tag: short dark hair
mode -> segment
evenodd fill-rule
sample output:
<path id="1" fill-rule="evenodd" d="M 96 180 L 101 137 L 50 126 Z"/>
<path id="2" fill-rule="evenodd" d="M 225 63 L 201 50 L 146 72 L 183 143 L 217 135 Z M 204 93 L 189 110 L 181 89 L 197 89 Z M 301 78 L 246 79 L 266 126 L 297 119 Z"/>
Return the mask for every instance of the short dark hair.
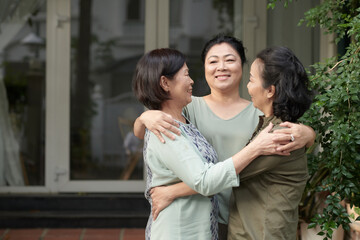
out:
<path id="1" fill-rule="evenodd" d="M 281 118 L 282 121 L 296 122 L 298 118 L 300 118 L 310 106 L 312 102 L 313 92 L 309 89 L 308 84 L 309 80 L 305 69 L 300 61 L 290 49 L 285 47 L 272 47 L 264 50 L 257 54 L 257 58 L 261 60 L 264 65 L 262 71 L 262 77 L 264 81 L 263 85 L 264 89 L 274 84 L 275 88 L 275 98 L 273 104 L 273 111 L 275 116 Z"/>
<path id="2" fill-rule="evenodd" d="M 208 41 L 203 48 L 201 56 L 202 62 L 205 63 L 205 59 L 207 54 L 210 49 L 211 48 L 215 45 L 223 43 L 227 43 L 233 47 L 238 53 L 241 59 L 241 61 L 242 67 L 246 61 L 245 50 L 241 41 L 234 37 L 225 35 L 223 34 L 218 34 L 213 38 Z"/>
<path id="3" fill-rule="evenodd" d="M 151 110 L 161 110 L 161 104 L 166 100 L 170 99 L 169 94 L 162 88 L 160 84 L 160 79 L 162 75 L 172 80 L 175 75 L 184 65 L 186 61 L 185 57 L 182 53 L 177 50 L 168 48 L 162 48 L 153 50 L 147 53 L 138 61 L 134 75 L 132 85 L 134 94 L 139 101 L 144 105 Z"/>

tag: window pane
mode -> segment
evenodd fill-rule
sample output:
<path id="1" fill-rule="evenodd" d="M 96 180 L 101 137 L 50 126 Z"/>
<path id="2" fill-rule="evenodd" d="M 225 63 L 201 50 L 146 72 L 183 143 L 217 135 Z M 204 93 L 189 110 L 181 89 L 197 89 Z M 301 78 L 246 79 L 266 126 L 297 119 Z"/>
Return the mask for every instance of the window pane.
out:
<path id="1" fill-rule="evenodd" d="M 46 8 L 44 1 L 28 0 L 21 1 L 0 1 L 0 7 L 1 11 L 0 22 L 0 116 L 0 186 L 44 185 L 44 154 L 45 104 L 45 66 Z"/>
<path id="2" fill-rule="evenodd" d="M 142 143 L 133 135 L 132 130 L 133 120 L 143 112 L 143 107 L 135 98 L 132 93 L 131 84 L 133 74 L 137 61 L 144 53 L 144 21 L 127 21 L 128 12 L 136 12 L 143 13 L 144 1 L 139 1 L 139 4 L 131 4 L 132 1 L 122 0 L 109 0 L 105 1 L 99 0 L 73 0 L 71 4 L 72 18 L 71 27 L 72 31 L 71 88 L 71 135 L 70 144 L 71 152 L 71 180 L 90 179 L 97 180 L 110 179 L 114 180 L 143 179 Z M 128 9 L 134 7 L 141 9 Z M 144 19 L 143 14 L 139 19 Z"/>
<path id="3" fill-rule="evenodd" d="M 204 78 L 203 69 L 203 65 L 201 61 L 201 52 L 205 43 L 217 34 L 220 33 L 234 34 L 234 0 L 192 1 L 170 0 L 170 47 L 175 48 L 183 52 L 187 57 L 187 63 L 190 70 L 190 74 L 194 82 L 193 91 L 193 95 L 198 96 L 202 96 L 209 93 L 209 89 Z M 241 26 L 235 26 L 238 28 Z"/>

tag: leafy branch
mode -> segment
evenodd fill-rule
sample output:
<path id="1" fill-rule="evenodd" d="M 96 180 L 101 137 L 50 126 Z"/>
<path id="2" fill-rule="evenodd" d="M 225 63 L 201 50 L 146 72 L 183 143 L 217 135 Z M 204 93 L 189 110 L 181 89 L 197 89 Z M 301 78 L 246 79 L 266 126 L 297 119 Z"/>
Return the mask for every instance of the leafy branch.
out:
<path id="1" fill-rule="evenodd" d="M 348 231 L 350 220 L 343 203 L 348 203 L 352 206 L 360 206 L 360 118 L 360 45 L 359 41 L 360 35 L 360 2 L 356 0 L 324 0 L 318 5 L 307 11 L 299 24 L 305 23 L 310 27 L 320 26 L 328 34 L 333 34 L 336 45 L 345 39 L 348 43 L 343 56 L 335 56 L 313 65 L 315 72 L 310 78 L 310 87 L 316 90 L 317 94 L 311 107 L 303 117 L 302 121 L 313 128 L 317 133 L 317 151 L 308 151 L 308 159 L 309 179 L 299 208 L 301 218 L 310 223 L 309 228 L 319 226 L 321 231 L 317 234 L 327 239 L 331 239 L 334 230 L 341 226 Z M 274 8 L 276 3 L 282 0 L 268 0 L 268 8 Z M 285 8 L 292 0 L 283 1 Z"/>

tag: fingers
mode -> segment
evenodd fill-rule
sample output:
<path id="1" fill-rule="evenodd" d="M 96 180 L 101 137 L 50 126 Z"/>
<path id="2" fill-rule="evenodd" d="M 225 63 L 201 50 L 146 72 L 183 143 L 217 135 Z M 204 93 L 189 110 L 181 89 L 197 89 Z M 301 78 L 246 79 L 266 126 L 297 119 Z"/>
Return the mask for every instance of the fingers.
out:
<path id="1" fill-rule="evenodd" d="M 172 134 L 174 133 L 178 135 L 182 134 L 181 133 L 179 129 L 171 125 L 170 124 L 168 129 L 172 131 L 170 132 L 166 129 L 162 127 L 161 127 L 159 131 L 154 130 L 154 133 L 162 143 L 164 143 L 166 142 L 162 135 L 162 134 L 169 138 L 169 139 L 174 140 L 175 140 L 176 137 Z"/>
<path id="2" fill-rule="evenodd" d="M 296 124 L 289 122 L 284 122 L 280 124 L 281 127 L 285 127 L 281 129 L 274 130 L 274 133 L 278 133 L 289 134 L 293 133 L 294 129 L 293 129 L 296 125 Z"/>
<path id="3" fill-rule="evenodd" d="M 168 123 L 171 125 L 169 126 L 173 126 L 177 127 L 175 129 L 179 128 L 180 127 L 179 123 L 175 121 L 173 117 L 169 114 L 164 113 L 166 117 L 164 120 Z"/>
<path id="4" fill-rule="evenodd" d="M 279 134 L 277 133 L 284 134 L 291 134 L 293 130 L 290 128 L 284 128 L 275 130 L 274 131 L 273 133 Z"/>
<path id="5" fill-rule="evenodd" d="M 180 136 L 181 132 L 179 129 L 179 128 L 180 127 L 177 122 L 175 122 L 178 126 L 178 127 L 174 126 L 175 125 L 171 125 L 168 127 L 168 131 L 169 130 L 174 133 Z"/>
<path id="6" fill-rule="evenodd" d="M 290 134 L 282 134 L 276 133 L 275 135 L 274 133 L 273 141 L 278 144 L 285 145 L 283 144 L 288 144 L 292 139 Z"/>
<path id="7" fill-rule="evenodd" d="M 271 123 L 265 128 L 264 129 L 263 131 L 268 133 L 269 132 L 270 132 L 273 127 L 273 123 L 269 122 Z"/>
<path id="8" fill-rule="evenodd" d="M 290 128 L 294 126 L 294 123 L 288 122 L 284 122 L 280 124 L 281 127 L 285 127 Z"/>
<path id="9" fill-rule="evenodd" d="M 159 214 L 159 212 L 155 206 L 155 209 L 153 205 L 152 212 L 153 220 L 155 221 L 157 218 Z"/>
<path id="10" fill-rule="evenodd" d="M 292 142 L 290 142 L 284 145 L 281 145 L 275 149 L 280 152 L 287 152 L 289 153 L 294 150 L 297 149 L 296 145 L 297 147 L 296 143 Z"/>
<path id="11" fill-rule="evenodd" d="M 165 143 L 165 141 L 160 132 L 158 131 L 153 131 L 153 133 L 157 136 L 161 143 Z"/>

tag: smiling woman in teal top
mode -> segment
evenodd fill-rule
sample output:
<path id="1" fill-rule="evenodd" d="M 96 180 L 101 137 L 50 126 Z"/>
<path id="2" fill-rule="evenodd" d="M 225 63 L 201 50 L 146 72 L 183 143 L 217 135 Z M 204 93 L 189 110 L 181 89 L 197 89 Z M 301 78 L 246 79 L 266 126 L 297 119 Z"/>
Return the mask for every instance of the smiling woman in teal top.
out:
<path id="1" fill-rule="evenodd" d="M 161 110 L 173 116 L 180 127 L 181 134 L 173 141 L 168 140 L 164 145 L 152 132 L 146 130 L 144 146 L 144 157 L 147 173 L 147 183 L 145 196 L 151 204 L 150 192 L 152 188 L 159 186 L 169 186 L 181 182 L 185 183 L 194 193 L 190 195 L 176 199 L 172 204 L 159 214 L 156 220 L 150 215 L 146 230 L 146 239 L 163 240 L 173 239 L 200 240 L 218 239 L 218 200 L 215 194 L 227 188 L 239 186 L 238 174 L 257 156 L 274 152 L 274 145 L 270 148 L 260 148 L 255 146 L 262 145 L 263 139 L 267 139 L 266 147 L 272 139 L 263 138 L 250 144 L 242 150 L 220 163 L 214 164 L 218 161 L 216 152 L 196 128 L 187 119 L 182 113 L 182 108 L 192 101 L 192 88 L 193 82 L 189 75 L 189 71 L 185 62 L 185 56 L 178 51 L 171 49 L 156 49 L 144 55 L 137 64 L 133 82 L 133 88 L 136 96 L 147 108 L 155 110 Z M 201 194 L 193 194 L 197 192 Z"/>

